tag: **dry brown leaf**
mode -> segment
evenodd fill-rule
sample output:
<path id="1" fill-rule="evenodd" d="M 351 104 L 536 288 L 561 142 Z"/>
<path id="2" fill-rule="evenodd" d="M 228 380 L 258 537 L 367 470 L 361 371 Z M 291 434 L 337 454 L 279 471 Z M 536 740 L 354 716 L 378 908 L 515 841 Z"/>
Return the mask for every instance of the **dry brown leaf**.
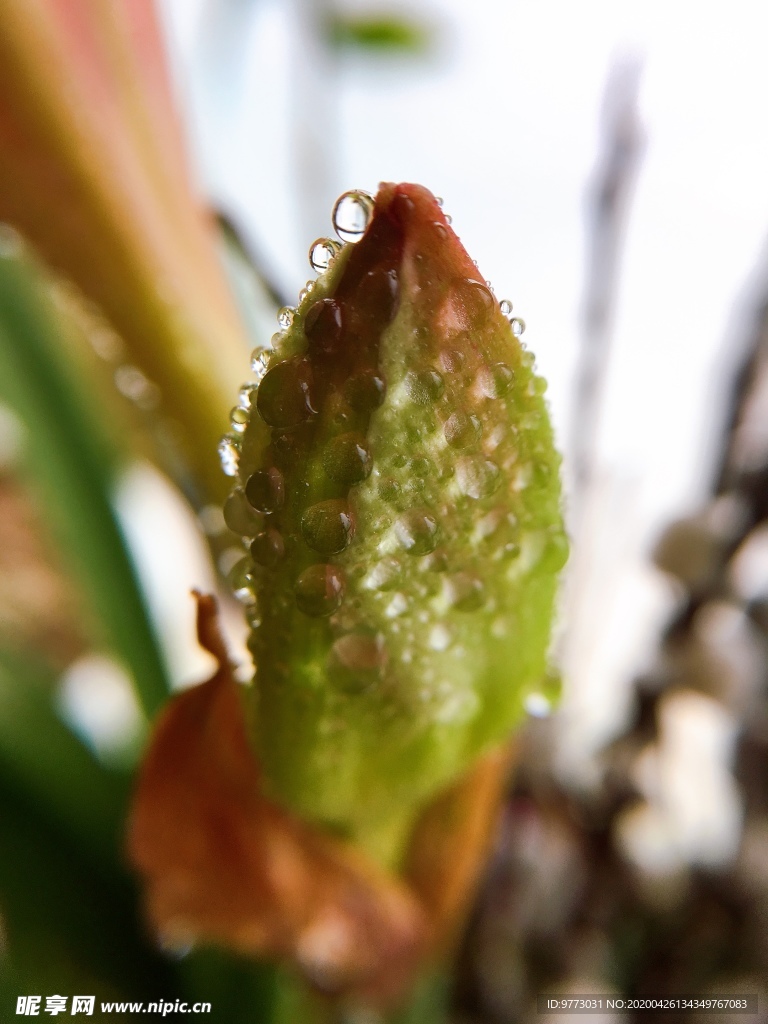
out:
<path id="1" fill-rule="evenodd" d="M 404 870 L 405 881 L 381 870 L 362 853 L 285 810 L 262 794 L 259 767 L 248 742 L 244 712 L 218 622 L 214 597 L 197 595 L 199 642 L 218 659 L 220 668 L 210 680 L 173 698 L 158 722 L 140 774 L 129 829 L 128 851 L 131 861 L 144 877 L 148 917 L 164 941 L 178 945 L 197 941 L 218 943 L 245 954 L 285 958 L 298 964 L 312 983 L 325 992 L 350 994 L 384 1004 L 401 999 L 426 960 L 445 953 L 458 931 L 484 860 L 511 759 L 510 750 L 497 751 L 482 758 L 471 772 L 428 806 L 415 830 Z"/>

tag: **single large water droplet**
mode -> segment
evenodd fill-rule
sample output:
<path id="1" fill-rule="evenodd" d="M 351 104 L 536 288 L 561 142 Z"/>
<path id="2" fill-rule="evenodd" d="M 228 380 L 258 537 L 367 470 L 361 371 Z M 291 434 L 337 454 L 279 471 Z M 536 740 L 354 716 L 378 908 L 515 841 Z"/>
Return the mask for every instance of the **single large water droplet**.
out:
<path id="1" fill-rule="evenodd" d="M 459 487 L 463 494 L 474 499 L 480 499 L 490 496 L 498 487 L 501 481 L 500 471 L 497 465 L 489 460 L 474 459 L 465 457 L 459 460 L 456 467 L 456 476 Z"/>
<path id="2" fill-rule="evenodd" d="M 354 532 L 353 519 L 345 500 L 333 499 L 315 504 L 306 510 L 301 518 L 301 531 L 307 545 L 319 554 L 330 555 L 340 552 L 349 544 Z"/>
<path id="3" fill-rule="evenodd" d="M 331 615 L 341 606 L 344 592 L 344 576 L 338 566 L 319 564 L 308 567 L 298 578 L 295 584 L 294 591 L 297 607 L 305 614 L 311 617 L 323 617 Z"/>
<path id="4" fill-rule="evenodd" d="M 233 477 L 237 475 L 238 470 L 240 450 L 236 439 L 230 436 L 224 436 L 219 443 L 218 448 L 218 452 L 223 472 L 228 476 Z"/>
<path id="5" fill-rule="evenodd" d="M 410 371 L 405 377 L 405 386 L 410 399 L 420 404 L 431 404 L 438 400 L 444 392 L 445 384 L 442 376 L 438 371 L 430 369 L 419 371 Z"/>
<path id="6" fill-rule="evenodd" d="M 280 563 L 285 554 L 285 545 L 281 534 L 275 529 L 270 528 L 258 534 L 251 543 L 250 552 L 253 559 L 256 563 L 267 568 L 274 568 Z"/>
<path id="7" fill-rule="evenodd" d="M 356 242 L 363 234 L 371 218 L 374 207 L 374 201 L 371 195 L 362 191 L 354 190 L 345 193 L 337 199 L 332 215 L 332 221 L 334 229 L 339 237 L 344 241 Z"/>
<path id="8" fill-rule="evenodd" d="M 469 329 L 475 329 L 487 322 L 496 307 L 496 301 L 492 293 L 486 285 L 469 278 L 457 282 L 455 286 L 455 294 L 463 314 L 464 326 Z"/>
<path id="9" fill-rule="evenodd" d="M 500 398 L 509 393 L 514 381 L 514 374 L 511 368 L 503 363 L 497 363 L 490 366 L 483 367 L 478 374 L 478 382 L 480 389 L 485 396 L 492 399 Z"/>
<path id="10" fill-rule="evenodd" d="M 262 381 L 257 396 L 257 410 L 264 421 L 270 426 L 286 428 L 296 426 L 311 416 L 313 412 L 311 393 L 311 371 L 307 361 L 301 358 L 286 360 L 271 368 Z"/>
<path id="11" fill-rule="evenodd" d="M 500 311 L 505 317 L 510 318 L 513 310 L 513 305 L 511 301 L 506 299 L 502 299 L 499 304 Z"/>
<path id="12" fill-rule="evenodd" d="M 444 435 L 447 442 L 452 448 L 461 449 L 469 447 L 479 439 L 482 429 L 480 422 L 477 417 L 468 414 L 462 411 L 453 412 L 444 425 Z"/>
<path id="13" fill-rule="evenodd" d="M 416 555 L 426 555 L 433 551 L 437 545 L 439 530 L 436 518 L 427 509 L 415 509 L 406 513 L 397 520 L 395 527 L 397 535 L 402 545 L 409 554 Z"/>
<path id="14" fill-rule="evenodd" d="M 365 439 L 360 433 L 347 433 L 334 438 L 326 447 L 323 457 L 324 468 L 329 478 L 338 483 L 350 486 L 366 479 L 372 470 L 373 460 Z"/>
<path id="15" fill-rule="evenodd" d="M 251 475 L 245 485 L 245 494 L 251 506 L 259 512 L 266 514 L 273 513 L 283 506 L 284 500 L 284 481 L 282 473 L 276 468 L 273 467 L 267 470 L 260 470 Z"/>
<path id="16" fill-rule="evenodd" d="M 516 317 L 511 320 L 511 326 L 513 334 L 517 337 L 521 337 L 526 328 L 525 322 L 521 317 Z"/>
<path id="17" fill-rule="evenodd" d="M 341 245 L 334 240 L 326 238 L 320 238 L 311 244 L 309 251 L 309 261 L 311 266 L 317 273 L 321 273 L 328 269 L 333 259 L 341 249 Z"/>

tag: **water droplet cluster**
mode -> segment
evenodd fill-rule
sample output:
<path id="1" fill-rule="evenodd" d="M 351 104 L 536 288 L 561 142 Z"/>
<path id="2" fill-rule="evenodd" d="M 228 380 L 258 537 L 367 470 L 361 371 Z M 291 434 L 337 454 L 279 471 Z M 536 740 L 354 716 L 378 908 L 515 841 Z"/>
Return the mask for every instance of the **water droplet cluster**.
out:
<path id="1" fill-rule="evenodd" d="M 221 448 L 222 465 L 236 483 L 223 511 L 228 527 L 243 539 L 243 554 L 231 570 L 231 583 L 254 628 L 249 642 L 257 669 L 259 755 L 277 792 L 304 813 L 348 826 L 350 816 L 370 814 L 398 788 L 403 758 L 424 766 L 424 791 L 449 778 L 467 749 L 468 729 L 481 745 L 504 735 L 512 719 L 525 713 L 524 699 L 543 663 L 555 573 L 568 554 L 560 516 L 557 465 L 540 385 L 519 338 L 524 326 L 506 299 L 500 303 L 463 252 L 437 202 L 390 186 L 383 201 L 358 191 L 344 194 L 333 209 L 333 226 L 342 243 L 320 238 L 310 248 L 310 264 L 321 275 L 302 292 L 298 306 L 280 309 L 273 347 L 253 352 L 253 380 L 244 385 Z M 363 800 L 353 767 L 362 758 L 378 766 Z M 420 795 L 412 774 L 397 798 L 410 803 Z M 376 736 L 375 750 L 359 748 L 359 735 Z M 333 792 L 319 782 L 331 771 L 337 772 Z M 294 762 L 286 763 L 285 744 L 298 752 Z"/>

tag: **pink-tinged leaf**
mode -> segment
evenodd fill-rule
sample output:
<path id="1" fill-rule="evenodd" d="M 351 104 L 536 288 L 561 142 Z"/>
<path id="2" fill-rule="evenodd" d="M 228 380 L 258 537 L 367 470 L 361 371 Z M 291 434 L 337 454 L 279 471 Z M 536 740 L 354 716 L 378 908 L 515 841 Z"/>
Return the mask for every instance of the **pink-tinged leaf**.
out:
<path id="1" fill-rule="evenodd" d="M 209 494 L 221 493 L 222 483 L 215 452 L 239 381 L 246 342 L 219 266 L 211 224 L 193 193 L 183 158 L 180 127 L 173 110 L 153 6 L 146 0 L 6 0 L 0 14 L 0 217 L 21 229 L 51 266 L 73 279 L 88 297 L 96 301 L 126 342 L 130 359 L 160 388 L 163 413 L 184 424 L 183 456 Z"/>

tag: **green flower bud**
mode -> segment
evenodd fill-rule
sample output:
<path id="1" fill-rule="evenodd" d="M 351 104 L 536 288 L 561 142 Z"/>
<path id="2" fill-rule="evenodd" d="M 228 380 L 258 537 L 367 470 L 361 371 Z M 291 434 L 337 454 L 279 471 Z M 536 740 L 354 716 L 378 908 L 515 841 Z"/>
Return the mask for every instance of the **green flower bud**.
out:
<path id="1" fill-rule="evenodd" d="M 509 303 L 498 304 L 430 193 L 419 186 L 387 184 L 375 199 L 351 193 L 336 206 L 339 235 L 361 239 L 340 249 L 319 241 L 328 268 L 303 294 L 297 310 L 282 310 L 273 353 L 259 355 L 260 380 L 245 431 L 236 439 L 237 489 L 252 509 L 247 574 L 258 606 L 248 608 L 256 676 L 250 694 L 252 740 L 271 795 L 303 816 L 357 841 L 382 862 L 396 865 L 418 810 L 483 752 L 501 743 L 524 714 L 525 703 L 543 679 L 558 573 L 568 556 L 560 505 L 559 464 L 543 395 L 545 387 L 519 337 L 523 322 L 508 320 Z"/>

